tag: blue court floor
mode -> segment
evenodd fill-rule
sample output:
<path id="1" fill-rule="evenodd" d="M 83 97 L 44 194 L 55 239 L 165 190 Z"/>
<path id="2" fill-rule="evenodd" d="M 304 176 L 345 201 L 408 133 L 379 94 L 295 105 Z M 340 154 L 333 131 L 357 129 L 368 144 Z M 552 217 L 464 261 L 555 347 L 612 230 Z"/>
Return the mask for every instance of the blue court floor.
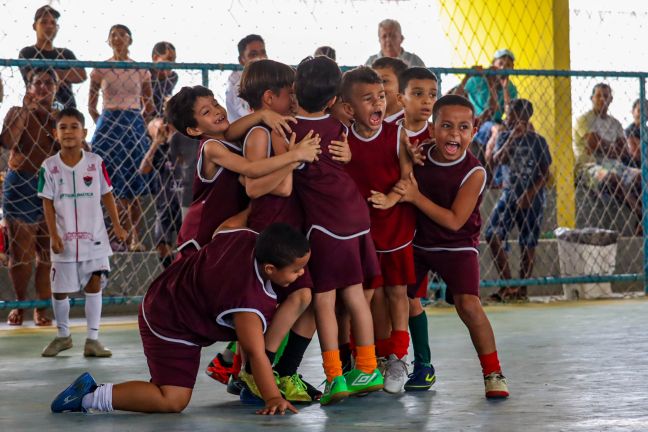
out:
<path id="1" fill-rule="evenodd" d="M 14 329 L 0 325 L 0 431 L 257 431 L 261 430 L 290 431 L 480 431 L 648 431 L 648 300 L 638 299 L 541 305 L 495 306 L 486 308 L 495 329 L 501 361 L 511 389 L 511 399 L 491 403 L 484 398 L 479 365 L 465 329 L 451 308 L 429 308 L 432 353 L 438 380 L 430 392 L 392 396 L 381 392 L 326 408 L 315 405 L 302 408 L 299 414 L 273 418 L 256 416 L 252 407 L 242 405 L 219 384 L 200 372 L 192 402 L 183 414 L 150 415 L 119 412 L 110 414 L 50 414 L 50 400 L 80 373 L 89 369 L 100 383 L 149 378 L 134 319 L 106 319 L 100 338 L 115 352 L 111 359 L 84 359 L 82 353 L 85 329 L 83 320 L 75 320 L 73 331 L 75 347 L 52 359 L 41 358 L 39 353 L 56 331 L 31 328 Z M 323 379 L 317 344 L 312 343 L 301 370 L 306 379 L 315 384 Z M 222 344 L 218 344 L 203 352 L 203 368 Z"/>

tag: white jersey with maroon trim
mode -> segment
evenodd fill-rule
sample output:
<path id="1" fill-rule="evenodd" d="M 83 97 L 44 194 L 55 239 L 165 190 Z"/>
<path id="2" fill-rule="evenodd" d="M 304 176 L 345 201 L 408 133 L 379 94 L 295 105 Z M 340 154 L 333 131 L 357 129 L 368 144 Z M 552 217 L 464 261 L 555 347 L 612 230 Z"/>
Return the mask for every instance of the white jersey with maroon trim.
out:
<path id="1" fill-rule="evenodd" d="M 66 165 L 62 160 L 59 153 L 45 160 L 39 171 L 38 196 L 52 200 L 55 210 L 57 231 L 63 242 L 64 250 L 59 254 L 51 253 L 51 261 L 56 262 L 77 262 L 110 256 L 112 253 L 104 220 L 101 199 L 103 195 L 112 191 L 112 186 L 102 158 L 96 154 L 82 150 L 81 160 L 73 167 Z"/>

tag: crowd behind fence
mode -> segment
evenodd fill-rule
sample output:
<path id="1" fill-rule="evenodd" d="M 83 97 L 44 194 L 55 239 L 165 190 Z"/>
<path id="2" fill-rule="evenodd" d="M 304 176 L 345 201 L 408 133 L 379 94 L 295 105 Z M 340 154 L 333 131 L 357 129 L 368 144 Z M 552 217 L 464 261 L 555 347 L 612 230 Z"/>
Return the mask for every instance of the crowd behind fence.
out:
<path id="1" fill-rule="evenodd" d="M 479 71 L 480 76 L 507 75 L 517 88 L 518 96 L 533 102 L 533 115 L 528 121 L 530 129 L 547 141 L 552 164 L 542 198 L 522 215 L 508 214 L 511 229 L 500 234 L 499 252 L 509 255 L 508 268 L 503 268 L 489 234 L 492 219 L 505 200 L 507 166 L 492 158 L 510 126 L 505 118 L 481 129 L 470 150 L 481 159 L 489 174 L 488 186 L 483 192 L 482 215 L 483 225 L 480 252 L 482 287 L 530 286 L 608 283 L 619 283 L 615 290 L 622 293 L 648 289 L 646 278 L 648 263 L 648 220 L 645 216 L 648 203 L 648 150 L 646 120 L 648 115 L 645 91 L 646 73 L 583 71 L 517 70 Z M 84 113 L 90 130 L 87 142 L 106 146 L 112 176 L 121 176 L 129 192 L 124 195 L 123 205 L 140 213 L 133 228 L 139 235 L 112 257 L 112 273 L 106 294 L 138 301 L 149 283 L 163 268 L 155 253 L 163 232 L 188 205 L 187 199 L 195 165 L 196 143 L 176 137 L 167 140 L 172 147 L 170 165 L 165 167 L 171 174 L 169 183 L 160 188 L 160 172 L 144 175 L 137 174 L 143 155 L 151 144 L 151 124 L 147 130 L 139 111 L 122 110 L 113 118 L 99 117 L 95 128 L 85 99 L 76 86 L 77 106 Z M 80 68 L 108 73 L 116 69 L 133 71 L 172 70 L 177 73 L 178 86 L 201 84 L 210 88 L 223 103 L 228 73 L 242 69 L 238 64 L 103 62 L 69 60 L 0 59 L 0 74 L 4 82 L 4 101 L 0 107 L 0 120 L 4 119 L 11 105 L 22 105 L 26 87 L 17 80 L 21 68 Z M 584 165 L 578 152 L 579 129 L 599 123 L 615 125 L 605 112 L 593 123 L 584 124 L 585 106 L 595 106 L 597 98 L 620 95 L 623 100 L 637 100 L 637 105 L 626 107 L 634 116 L 633 124 L 623 124 L 623 139 L 613 154 L 601 149 L 588 149 L 594 157 Z M 614 255 L 597 240 L 580 242 L 586 237 L 562 236 L 559 227 L 580 229 L 589 228 L 614 231 Z M 439 94 L 457 90 L 456 84 L 467 74 L 477 74 L 473 69 L 432 67 L 439 80 Z M 123 128 L 126 134 L 135 133 L 140 151 L 109 152 L 120 143 L 110 142 L 113 128 Z M 7 150 L 0 153 L 0 181 L 8 182 Z M 0 295 L 3 307 L 14 307 L 13 294 L 3 286 Z M 567 251 L 564 241 L 574 243 L 587 243 L 583 249 Z M 529 260 L 527 252 L 531 243 L 533 251 L 531 272 L 523 271 Z M 176 197 L 160 200 L 166 189 Z M 442 281 L 432 281 L 431 288 L 442 288 Z M 160 214 L 165 212 L 174 220 L 160 220 Z M 535 229 L 537 245 L 530 238 Z M 137 191 L 132 190 L 135 178 L 138 182 Z M 611 126 L 607 127 L 602 133 L 612 133 Z M 580 267 L 569 260 L 582 261 Z"/>

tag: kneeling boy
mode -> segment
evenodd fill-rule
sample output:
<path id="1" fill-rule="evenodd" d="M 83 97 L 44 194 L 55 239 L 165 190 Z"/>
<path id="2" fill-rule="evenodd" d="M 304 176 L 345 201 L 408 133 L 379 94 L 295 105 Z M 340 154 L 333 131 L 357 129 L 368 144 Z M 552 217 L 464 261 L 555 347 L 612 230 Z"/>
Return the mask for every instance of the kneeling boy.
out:
<path id="1" fill-rule="evenodd" d="M 103 411 L 122 410 L 142 412 L 180 412 L 189 404 L 200 363 L 201 348 L 219 341 L 239 340 L 248 357 L 256 383 L 266 405 L 258 414 L 284 413 L 287 409 L 297 413 L 293 406 L 282 398 L 275 382 L 270 362 L 265 352 L 264 333 L 276 307 L 276 295 L 272 288 L 272 283 L 285 288 L 302 274 L 310 256 L 309 244 L 302 234 L 285 224 L 273 224 L 259 235 L 247 228 L 216 233 L 212 241 L 198 251 L 178 259 L 151 284 L 140 307 L 139 320 L 140 333 L 151 376 L 151 382 L 139 381 L 97 386 L 90 374 L 84 373 L 69 387 L 56 397 L 51 406 L 53 412 L 96 410 Z"/>

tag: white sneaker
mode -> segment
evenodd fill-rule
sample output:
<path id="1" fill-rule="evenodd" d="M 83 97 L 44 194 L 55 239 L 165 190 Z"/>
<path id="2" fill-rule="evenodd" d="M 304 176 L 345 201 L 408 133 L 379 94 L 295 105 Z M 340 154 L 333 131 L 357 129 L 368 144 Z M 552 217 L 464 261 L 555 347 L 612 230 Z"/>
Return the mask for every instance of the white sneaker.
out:
<path id="1" fill-rule="evenodd" d="M 408 376 L 408 369 L 405 361 L 406 357 L 400 359 L 393 354 L 391 354 L 388 359 L 385 371 L 384 380 L 384 390 L 389 393 L 398 393 L 402 391 Z"/>

